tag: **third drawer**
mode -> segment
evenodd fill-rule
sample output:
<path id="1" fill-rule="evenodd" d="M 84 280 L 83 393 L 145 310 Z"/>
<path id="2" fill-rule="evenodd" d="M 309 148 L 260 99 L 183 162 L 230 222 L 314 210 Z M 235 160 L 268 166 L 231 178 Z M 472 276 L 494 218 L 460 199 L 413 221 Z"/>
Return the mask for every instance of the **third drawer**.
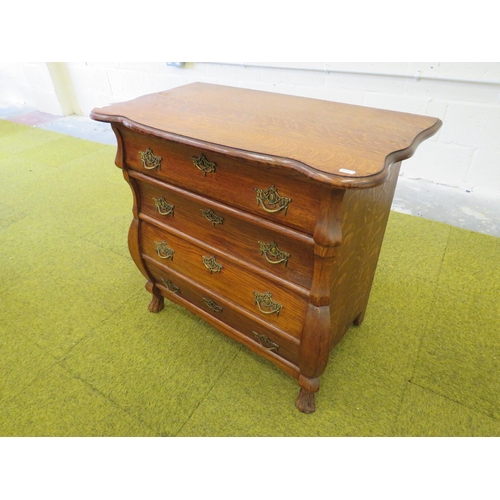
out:
<path id="1" fill-rule="evenodd" d="M 308 293 L 299 287 L 287 286 L 253 273 L 233 260 L 217 252 L 213 252 L 182 237 L 148 223 L 141 222 L 141 244 L 143 255 L 173 271 L 181 274 L 222 296 L 227 297 L 254 315 L 299 339 L 309 298 Z"/>

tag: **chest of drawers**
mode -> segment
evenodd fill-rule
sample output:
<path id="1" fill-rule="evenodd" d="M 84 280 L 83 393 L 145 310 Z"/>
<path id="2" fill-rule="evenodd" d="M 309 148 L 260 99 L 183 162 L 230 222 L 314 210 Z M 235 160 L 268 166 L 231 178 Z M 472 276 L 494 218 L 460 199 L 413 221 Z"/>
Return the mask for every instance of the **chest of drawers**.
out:
<path id="1" fill-rule="evenodd" d="M 364 317 L 401 162 L 413 154 L 419 144 L 438 130 L 442 122 L 434 118 L 210 84 L 197 83 L 92 110 L 92 119 L 111 123 L 119 144 L 116 161 L 134 194 L 133 217 L 128 236 L 131 257 L 147 280 L 146 287 L 152 295 L 149 311 L 161 312 L 165 298 L 188 308 L 225 334 L 242 343 L 296 378 L 301 389 L 295 405 L 306 414 L 315 411 L 314 395 L 319 389 L 319 379 L 327 364 L 330 351 L 353 323 L 359 325 Z"/>

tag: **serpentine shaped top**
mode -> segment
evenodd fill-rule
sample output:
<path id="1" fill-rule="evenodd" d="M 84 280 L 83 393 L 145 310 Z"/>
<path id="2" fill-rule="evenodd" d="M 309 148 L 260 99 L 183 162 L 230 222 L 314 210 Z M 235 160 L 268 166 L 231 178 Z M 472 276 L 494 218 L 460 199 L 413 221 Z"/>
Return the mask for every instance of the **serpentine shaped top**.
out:
<path id="1" fill-rule="evenodd" d="M 372 187 L 383 182 L 391 164 L 411 157 L 419 144 L 437 132 L 443 122 L 436 118 L 302 97 L 203 83 L 193 83 L 166 91 L 143 96 L 130 101 L 94 109 L 91 113 L 92 119 L 118 124 L 147 133 L 151 133 L 180 142 L 239 157 L 292 168 L 312 179 L 338 187 Z"/>

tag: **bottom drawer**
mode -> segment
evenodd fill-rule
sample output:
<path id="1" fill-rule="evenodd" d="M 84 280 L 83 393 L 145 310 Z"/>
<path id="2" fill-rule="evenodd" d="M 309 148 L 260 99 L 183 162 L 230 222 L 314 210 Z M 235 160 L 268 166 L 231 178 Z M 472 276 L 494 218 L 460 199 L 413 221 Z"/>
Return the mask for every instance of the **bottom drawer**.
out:
<path id="1" fill-rule="evenodd" d="M 166 298 L 171 298 L 175 303 L 175 294 L 228 325 L 260 346 L 261 349 L 272 352 L 298 366 L 299 343 L 297 339 L 286 334 L 250 315 L 244 310 L 239 308 L 222 297 L 182 276 L 165 268 L 152 259 L 146 257 L 145 260 L 149 271 L 154 278 L 156 284 Z"/>

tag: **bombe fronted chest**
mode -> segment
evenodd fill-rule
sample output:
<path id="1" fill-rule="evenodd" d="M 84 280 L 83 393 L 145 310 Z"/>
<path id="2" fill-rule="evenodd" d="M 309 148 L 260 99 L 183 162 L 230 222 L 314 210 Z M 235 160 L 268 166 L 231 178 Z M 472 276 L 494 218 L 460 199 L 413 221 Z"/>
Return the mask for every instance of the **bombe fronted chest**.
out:
<path id="1" fill-rule="evenodd" d="M 203 83 L 195 83 L 91 111 L 92 119 L 110 123 L 119 142 L 116 161 L 133 192 L 133 218 L 127 238 L 132 258 L 147 281 L 145 286 L 152 295 L 149 311 L 161 312 L 165 298 L 185 307 L 222 332 L 267 359 L 298 380 L 300 391 L 295 405 L 306 414 L 315 411 L 315 396 L 331 350 L 353 324 L 361 324 L 365 313 L 401 162 L 413 154 L 420 143 L 440 129 L 440 119 L 292 96 Z"/>

